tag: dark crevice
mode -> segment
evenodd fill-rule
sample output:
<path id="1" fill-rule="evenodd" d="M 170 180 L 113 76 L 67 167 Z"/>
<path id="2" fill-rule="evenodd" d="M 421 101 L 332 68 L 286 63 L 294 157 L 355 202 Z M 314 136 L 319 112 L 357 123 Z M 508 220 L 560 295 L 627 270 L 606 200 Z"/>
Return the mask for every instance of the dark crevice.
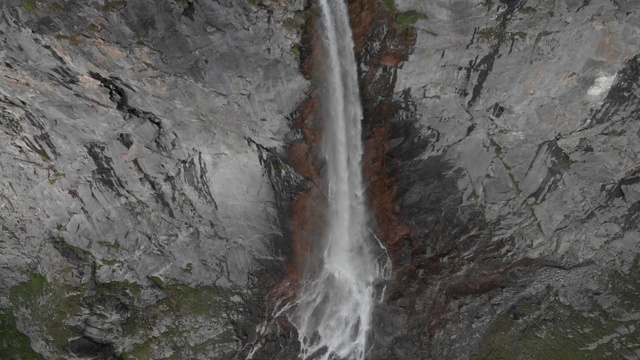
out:
<path id="1" fill-rule="evenodd" d="M 53 67 L 52 71 L 57 74 L 61 76 L 61 80 L 66 84 L 77 84 L 78 82 L 76 76 L 71 73 L 68 69 L 62 66 L 58 66 L 54 68 Z"/>
<path id="2" fill-rule="evenodd" d="M 491 115 L 496 118 L 500 118 L 503 114 L 505 110 L 505 108 L 498 103 L 495 103 L 490 109 Z"/>
<path id="3" fill-rule="evenodd" d="M 247 143 L 255 148 L 258 154 L 258 160 L 270 181 L 273 190 L 276 197 L 276 201 L 280 211 L 284 214 L 288 213 L 289 206 L 297 194 L 305 189 L 305 179 L 292 168 L 286 161 L 278 155 L 275 149 L 266 147 L 256 142 L 250 138 L 246 138 Z"/>
<path id="4" fill-rule="evenodd" d="M 195 3 L 193 2 L 189 2 L 187 7 L 183 11 L 181 15 L 182 16 L 189 18 L 192 21 L 194 21 L 195 7 Z"/>
<path id="5" fill-rule="evenodd" d="M 579 7 L 577 8 L 576 13 L 578 12 L 590 4 L 591 0 L 583 0 L 583 4 Z"/>
<path id="6" fill-rule="evenodd" d="M 34 138 L 37 142 L 40 141 L 44 143 L 48 148 L 52 154 L 52 155 L 57 156 L 56 157 L 60 155 L 57 150 L 53 143 L 49 134 L 49 133 L 45 132 L 38 135 L 35 135 Z"/>
<path id="7" fill-rule="evenodd" d="M 129 108 L 127 95 L 123 88 L 117 84 L 117 81 L 112 78 L 106 78 L 97 73 L 93 72 L 89 72 L 89 75 L 96 80 L 100 81 L 101 85 L 109 90 L 110 100 L 116 104 L 117 110 L 126 112 L 126 108 Z"/>
<path id="8" fill-rule="evenodd" d="M 555 140 L 543 142 L 539 145 L 535 155 L 529 166 L 526 176 L 530 176 L 535 162 L 541 157 L 545 157 L 549 159 L 551 165 L 547 167 L 548 171 L 545 177 L 541 182 L 539 186 L 534 193 L 530 194 L 527 199 L 533 198 L 537 203 L 541 203 L 544 199 L 547 193 L 551 192 L 557 188 L 557 185 L 562 177 L 563 173 L 569 168 L 571 161 L 569 157 L 563 149 L 559 146 Z M 545 163 L 549 163 L 549 161 L 545 161 Z"/>
<path id="9" fill-rule="evenodd" d="M 640 228 L 640 201 L 636 201 L 636 202 L 632 204 L 629 208 L 624 220 L 624 225 L 623 227 L 624 231 L 634 230 Z"/>
<path id="10" fill-rule="evenodd" d="M 207 171 L 205 163 L 201 153 L 197 153 L 197 163 L 196 160 L 196 156 L 191 157 L 188 161 L 183 161 L 182 164 L 185 182 L 195 190 L 199 197 L 208 203 L 213 205 L 216 210 L 219 210 L 216 202 L 212 195 L 209 185 L 209 181 L 207 177 Z"/>
<path id="11" fill-rule="evenodd" d="M 496 57 L 499 53 L 499 47 L 497 46 L 487 55 L 478 62 L 472 67 L 473 71 L 479 72 L 478 76 L 477 81 L 472 90 L 471 98 L 468 102 L 466 106 L 471 107 L 479 97 L 482 90 L 485 82 L 489 74 L 493 69 L 494 64 Z"/>
<path id="12" fill-rule="evenodd" d="M 116 194 L 120 194 L 120 189 L 124 189 L 124 186 L 121 180 L 117 175 L 113 167 L 113 163 L 112 159 L 104 154 L 106 148 L 104 144 L 92 143 L 87 148 L 87 152 L 92 159 L 96 167 L 97 168 L 91 172 L 94 179 L 104 185 Z"/>
<path id="13" fill-rule="evenodd" d="M 172 207 L 164 197 L 164 194 L 161 187 L 157 184 L 155 180 L 143 170 L 141 165 L 137 158 L 131 162 L 136 168 L 143 176 L 144 181 L 150 186 L 153 191 L 153 195 L 157 202 L 165 208 L 168 212 L 170 217 L 175 218 L 175 216 Z"/>
<path id="14" fill-rule="evenodd" d="M 130 134 L 122 133 L 121 132 L 118 136 L 118 139 L 120 143 L 128 149 L 129 149 L 133 146 L 133 142 L 132 138 Z"/>
<path id="15" fill-rule="evenodd" d="M 634 185 L 640 183 L 640 169 L 637 169 L 631 173 L 620 180 L 619 183 L 620 185 L 629 186 Z"/>
<path id="16" fill-rule="evenodd" d="M 507 27 L 515 11 L 523 6 L 526 0 L 501 0 L 501 2 L 506 8 L 499 16 L 499 22 L 492 31 L 492 39 L 497 41 L 491 47 L 490 52 L 478 61 L 478 56 L 474 61 L 470 61 L 469 66 L 461 68 L 466 71 L 465 77 L 467 82 L 470 80 L 471 71 L 479 73 L 477 79 L 471 93 L 471 99 L 466 103 L 469 108 L 475 103 L 480 96 L 485 82 L 493 69 L 495 60 L 500 57 L 500 49 L 506 40 L 511 40 L 509 55 L 511 52 L 516 39 L 512 34 L 510 37 L 507 31 Z M 469 94 L 467 89 L 463 89 L 457 92 L 464 97 L 467 97 Z M 474 29 L 474 34 L 472 38 L 472 43 L 476 36 L 476 29 Z"/>
<path id="17" fill-rule="evenodd" d="M 66 65 L 66 63 L 64 59 L 50 46 L 46 44 L 43 44 L 43 47 L 49 51 L 53 57 L 63 65 Z"/>
<path id="18" fill-rule="evenodd" d="M 132 116 L 149 121 L 158 127 L 159 131 L 163 129 L 161 119 L 151 112 L 143 110 L 130 106 L 127 94 L 123 87 L 126 87 L 132 90 L 132 88 L 123 83 L 119 78 L 115 77 L 106 78 L 95 72 L 89 72 L 89 75 L 100 82 L 102 86 L 109 90 L 110 100 L 116 104 L 116 109 L 123 113 L 123 119 L 128 120 Z"/>
<path id="19" fill-rule="evenodd" d="M 112 343 L 102 343 L 83 335 L 82 337 L 69 341 L 69 349 L 72 354 L 84 358 L 89 358 L 97 360 L 116 360 L 120 359 L 116 354 L 114 346 Z"/>
<path id="20" fill-rule="evenodd" d="M 469 48 L 474 42 L 475 38 L 478 28 L 476 27 L 474 27 L 474 31 L 472 35 L 472 37 L 470 41 L 466 46 L 466 49 L 470 49 Z"/>
<path id="21" fill-rule="evenodd" d="M 54 247 L 65 260 L 72 264 L 80 269 L 81 266 L 91 263 L 93 260 L 93 256 L 87 251 L 81 249 L 77 247 L 69 245 L 65 241 L 62 237 L 53 237 L 52 242 Z"/>

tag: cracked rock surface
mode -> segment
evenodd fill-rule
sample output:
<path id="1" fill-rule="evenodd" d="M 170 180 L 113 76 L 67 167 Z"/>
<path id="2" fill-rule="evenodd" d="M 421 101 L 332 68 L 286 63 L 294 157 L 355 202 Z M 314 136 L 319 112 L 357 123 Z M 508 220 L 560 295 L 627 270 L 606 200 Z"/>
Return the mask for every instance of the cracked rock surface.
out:
<path id="1" fill-rule="evenodd" d="M 2 333 L 1 358 L 19 353 L 24 337 L 14 332 L 15 328 L 28 336 L 33 350 L 48 359 L 84 357 L 141 359 L 172 358 L 225 358 L 236 352 L 263 312 L 261 300 L 271 283 L 279 279 L 284 259 L 278 202 L 265 167 L 277 173 L 278 153 L 289 130 L 287 116 L 303 96 L 307 83 L 298 72 L 298 63 L 291 49 L 298 37 L 297 30 L 283 25 L 303 6 L 301 1 L 252 5 L 243 1 L 33 1 L 9 0 L 0 2 L 0 206 L 0 312 L 2 324 L 14 330 Z"/>
<path id="2" fill-rule="evenodd" d="M 258 333 L 255 327 L 268 317 L 267 296 L 289 272 L 300 277 L 305 264 L 292 262 L 308 248 L 293 239 L 302 230 L 315 231 L 319 224 L 292 212 L 303 207 L 318 208 L 313 196 L 303 196 L 322 171 L 322 164 L 313 164 L 313 144 L 320 143 L 314 121 L 313 83 L 304 78 L 314 71 L 312 14 L 304 0 L 177 0 L 79 1 L 3 0 L 0 4 L 0 337 L 0 359 L 226 359 L 247 354 Z M 365 168 L 374 229 L 386 246 L 394 267 L 382 302 L 375 308 L 369 359 L 640 359 L 640 261 L 640 4 L 633 0 L 349 0 L 364 108 Z M 279 322 L 257 358 L 297 359 L 296 331 Z"/>
<path id="3" fill-rule="evenodd" d="M 390 153 L 397 168 L 399 216 L 411 227 L 411 235 L 401 241 L 394 287 L 385 306 L 378 310 L 377 359 L 541 359 L 545 358 L 640 359 L 638 287 L 640 152 L 639 92 L 640 82 L 639 3 L 632 1 L 545 0 L 539 1 L 426 1 L 397 0 L 400 11 L 415 11 L 428 17 L 416 22 L 417 40 L 410 58 L 398 68 L 395 96 L 411 110 L 392 119 L 398 128 L 411 129 L 392 136 Z"/>

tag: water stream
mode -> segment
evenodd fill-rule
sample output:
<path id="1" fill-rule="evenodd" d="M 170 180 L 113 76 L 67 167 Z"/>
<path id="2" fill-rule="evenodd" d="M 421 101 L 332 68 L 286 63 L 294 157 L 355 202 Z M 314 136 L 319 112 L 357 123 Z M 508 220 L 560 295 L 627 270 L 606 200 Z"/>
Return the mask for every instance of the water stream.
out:
<path id="1" fill-rule="evenodd" d="M 327 226 L 324 239 L 321 270 L 309 273 L 290 319 L 299 331 L 299 339 L 302 345 L 301 359 L 346 359 L 350 360 L 365 359 L 367 334 L 371 326 L 371 314 L 375 298 L 374 281 L 382 276 L 368 228 L 368 216 L 365 203 L 361 161 L 363 153 L 361 134 L 362 109 L 357 79 L 357 69 L 347 8 L 343 0 L 319 0 L 321 11 L 321 31 L 327 59 L 320 88 L 324 122 L 323 153 L 326 162 L 328 190 Z"/>

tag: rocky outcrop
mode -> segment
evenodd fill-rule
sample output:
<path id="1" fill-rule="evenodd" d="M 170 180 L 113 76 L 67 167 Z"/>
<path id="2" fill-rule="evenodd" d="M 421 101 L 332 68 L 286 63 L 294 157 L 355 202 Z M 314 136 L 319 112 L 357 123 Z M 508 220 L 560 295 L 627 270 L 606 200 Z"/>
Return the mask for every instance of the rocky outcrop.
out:
<path id="1" fill-rule="evenodd" d="M 627 35 L 638 30 L 637 6 L 634 2 L 546 1 L 397 1 L 400 11 L 415 11 L 427 16 L 416 23 L 417 41 L 410 58 L 400 66 L 395 85 L 395 99 L 407 105 L 390 120 L 391 127 L 405 129 L 390 136 L 388 162 L 396 168 L 396 216 L 411 228 L 396 247 L 395 285 L 385 305 L 379 308 L 373 358 L 389 359 L 608 358 L 637 358 L 637 309 L 627 296 L 637 291 L 637 200 L 634 179 L 638 169 L 638 125 L 637 121 L 638 43 Z"/>
<path id="2" fill-rule="evenodd" d="M 38 359 L 33 350 L 48 359 L 81 358 L 157 359 L 166 357 L 211 359 L 233 357 L 262 315 L 264 294 L 281 279 L 289 247 L 280 228 L 281 205 L 300 180 L 283 165 L 283 147 L 290 132 L 287 116 L 302 99 L 308 82 L 299 74 L 294 45 L 299 39 L 295 16 L 303 2 L 187 1 L 57 1 L 11 0 L 0 3 L 0 138 L 2 142 L 0 192 L 0 318 L 1 358 L 12 358 L 23 351 Z"/>

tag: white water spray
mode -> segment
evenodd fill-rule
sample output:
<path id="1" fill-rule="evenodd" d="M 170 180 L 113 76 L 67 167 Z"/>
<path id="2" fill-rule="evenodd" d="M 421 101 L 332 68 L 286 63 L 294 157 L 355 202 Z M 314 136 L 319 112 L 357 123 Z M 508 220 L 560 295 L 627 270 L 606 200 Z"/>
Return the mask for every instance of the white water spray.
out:
<path id="1" fill-rule="evenodd" d="M 321 86 L 324 129 L 323 154 L 326 160 L 328 187 L 327 227 L 321 268 L 318 273 L 308 274 L 292 315 L 291 320 L 298 330 L 302 349 L 300 357 L 306 359 L 342 359 L 355 360 L 364 359 L 367 335 L 370 328 L 371 316 L 375 294 L 373 282 L 381 276 L 367 226 L 368 219 L 363 194 L 361 160 L 363 153 L 361 134 L 362 109 L 357 80 L 357 68 L 353 49 L 354 45 L 349 24 L 347 8 L 343 0 L 320 0 L 325 51 L 328 57 L 323 82 Z"/>

